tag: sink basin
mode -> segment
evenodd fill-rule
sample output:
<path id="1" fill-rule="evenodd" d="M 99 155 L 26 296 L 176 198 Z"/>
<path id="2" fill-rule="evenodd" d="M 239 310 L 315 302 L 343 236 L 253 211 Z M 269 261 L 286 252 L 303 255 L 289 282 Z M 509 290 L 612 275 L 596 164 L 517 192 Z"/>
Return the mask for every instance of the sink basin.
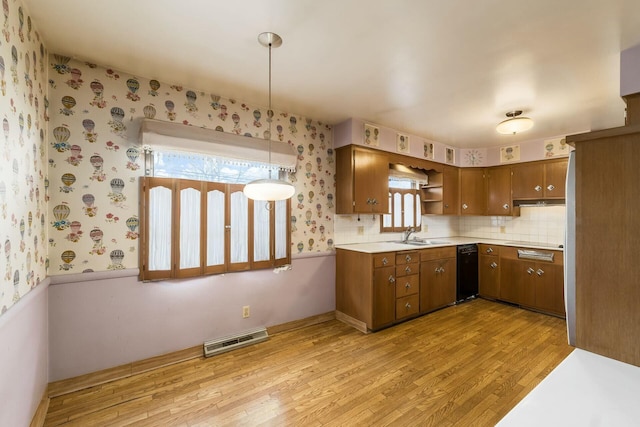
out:
<path id="1" fill-rule="evenodd" d="M 422 239 L 409 239 L 411 240 L 403 241 L 394 241 L 394 243 L 409 244 L 409 245 L 420 246 L 438 245 L 443 244 L 449 244 L 450 242 L 442 240 Z"/>

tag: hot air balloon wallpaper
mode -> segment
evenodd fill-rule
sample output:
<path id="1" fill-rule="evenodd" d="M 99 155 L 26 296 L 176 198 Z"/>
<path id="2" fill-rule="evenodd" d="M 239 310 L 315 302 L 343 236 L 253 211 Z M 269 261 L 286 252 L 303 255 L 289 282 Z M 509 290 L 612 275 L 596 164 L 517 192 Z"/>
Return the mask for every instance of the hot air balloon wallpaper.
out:
<path id="1" fill-rule="evenodd" d="M 74 114 L 74 111 L 71 109 L 76 106 L 76 101 L 74 97 L 66 95 L 62 97 L 61 102 L 63 106 L 59 111 L 62 114 L 66 116 L 70 116 Z"/>
<path id="2" fill-rule="evenodd" d="M 108 122 L 111 128 L 111 132 L 119 136 L 123 136 L 126 130 L 126 126 L 124 125 L 123 120 L 125 116 L 125 113 L 123 109 L 119 107 L 113 107 L 110 111 L 112 120 Z"/>
<path id="3" fill-rule="evenodd" d="M 94 95 L 93 100 L 89 104 L 96 107 L 101 108 L 106 108 L 107 104 L 103 97 L 104 87 L 102 83 L 98 80 L 94 80 L 90 83 L 90 87 Z"/>
<path id="4" fill-rule="evenodd" d="M 168 101 L 165 101 L 166 112 L 167 118 L 171 121 L 175 121 L 176 117 L 175 106 L 174 102 L 170 100 L 166 100 Z"/>
<path id="5" fill-rule="evenodd" d="M 83 81 L 81 78 L 82 74 L 81 70 L 77 68 L 72 68 L 70 71 L 71 78 L 65 82 L 71 88 L 75 90 L 77 90 L 81 88 Z"/>
<path id="6" fill-rule="evenodd" d="M 158 92 L 157 92 L 160 87 L 160 82 L 152 79 L 149 83 L 150 89 L 148 92 L 148 94 L 155 97 L 156 96 L 158 96 Z"/>
<path id="7" fill-rule="evenodd" d="M 115 178 L 110 181 L 111 192 L 108 194 L 109 200 L 110 198 L 112 204 L 120 207 L 125 200 L 126 202 L 126 196 L 122 192 L 125 186 L 124 180 L 120 178 Z"/>
<path id="8" fill-rule="evenodd" d="M 68 271 L 74 268 L 74 265 L 70 263 L 76 258 L 76 254 L 74 251 L 70 250 L 65 250 L 61 255 L 61 259 L 64 263 L 60 265 L 60 270 Z"/>
<path id="9" fill-rule="evenodd" d="M 67 204 L 61 204 L 54 207 L 53 210 L 54 222 L 53 220 L 52 224 L 54 228 L 60 231 L 64 230 L 69 227 L 70 223 L 67 219 L 69 216 L 71 209 Z"/>
<path id="10" fill-rule="evenodd" d="M 68 158 L 67 156 L 66 162 L 73 166 L 78 166 L 82 160 L 83 158 L 82 154 L 81 153 L 82 149 L 80 145 L 74 144 L 75 145 L 71 145 L 70 150 L 69 150 L 71 154 Z"/>
<path id="11" fill-rule="evenodd" d="M 192 90 L 188 90 L 185 95 L 186 97 L 185 107 L 187 112 L 196 118 L 195 114 L 198 110 L 196 103 L 197 97 L 196 93 Z"/>
<path id="12" fill-rule="evenodd" d="M 51 143 L 52 147 L 59 152 L 64 152 L 70 148 L 70 144 L 68 143 L 71 133 L 67 126 L 59 126 L 53 129 L 53 133 L 55 141 Z"/>
<path id="13" fill-rule="evenodd" d="M 69 193 L 73 191 L 73 187 L 71 186 L 74 182 L 75 184 L 76 179 L 75 175 L 71 173 L 64 173 L 61 178 L 61 180 L 63 184 L 64 185 L 60 187 L 60 191 L 64 193 Z"/>
<path id="14" fill-rule="evenodd" d="M 106 175 L 104 172 L 103 167 L 104 161 L 103 157 L 98 154 L 95 154 L 90 157 L 90 162 L 93 167 L 93 175 L 88 179 L 97 181 L 102 182 L 106 180 Z"/>
<path id="15" fill-rule="evenodd" d="M 117 249 L 116 250 L 112 250 L 110 253 L 110 257 L 111 263 L 107 268 L 110 270 L 120 270 L 125 268 L 125 267 L 122 263 L 123 260 L 125 255 L 123 250 Z"/>
<path id="16" fill-rule="evenodd" d="M 140 100 L 140 97 L 137 93 L 140 87 L 140 84 L 138 80 L 134 78 L 130 78 L 126 81 L 126 85 L 128 89 L 128 91 L 126 97 L 128 99 L 135 102 Z"/>

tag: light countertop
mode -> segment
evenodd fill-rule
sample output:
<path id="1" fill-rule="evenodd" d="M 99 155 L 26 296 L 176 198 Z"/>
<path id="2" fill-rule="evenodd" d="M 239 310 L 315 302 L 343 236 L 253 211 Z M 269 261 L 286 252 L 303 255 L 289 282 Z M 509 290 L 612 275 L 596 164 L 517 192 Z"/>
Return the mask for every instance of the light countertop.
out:
<path id="1" fill-rule="evenodd" d="M 635 366 L 579 349 L 576 349 L 563 361 L 535 388 L 506 415 L 496 426 L 500 427 L 559 426 L 568 427 L 577 426 L 604 427 L 612 426 L 621 427 L 640 425 L 640 406 L 637 401 L 640 394 L 640 367 Z"/>
<path id="2" fill-rule="evenodd" d="M 555 245 L 543 243 L 515 241 L 511 241 L 492 239 L 487 239 L 460 237 L 445 237 L 441 238 L 426 238 L 441 243 L 426 245 L 421 245 L 405 244 L 397 242 L 374 242 L 364 243 L 342 244 L 336 245 L 335 248 L 368 253 L 376 253 L 425 249 L 437 247 L 455 246 L 464 244 L 483 243 L 493 245 L 497 245 L 547 250 L 563 250 L 559 245 Z"/>

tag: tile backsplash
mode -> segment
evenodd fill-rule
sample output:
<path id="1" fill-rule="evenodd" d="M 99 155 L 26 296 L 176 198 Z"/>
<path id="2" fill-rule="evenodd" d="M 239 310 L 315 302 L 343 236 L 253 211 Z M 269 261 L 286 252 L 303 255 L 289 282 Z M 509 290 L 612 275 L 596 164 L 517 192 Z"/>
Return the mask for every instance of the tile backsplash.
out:
<path id="1" fill-rule="evenodd" d="M 430 215 L 422 217 L 423 224 L 421 232 L 415 233 L 419 237 L 428 238 L 462 236 L 466 237 L 559 244 L 563 244 L 564 236 L 566 207 L 562 206 L 546 206 L 544 207 L 522 207 L 520 217 L 484 216 L 440 216 Z M 401 233 L 380 233 L 380 215 L 335 215 L 334 228 L 334 238 L 336 244 L 361 243 L 396 240 L 401 238 Z"/>

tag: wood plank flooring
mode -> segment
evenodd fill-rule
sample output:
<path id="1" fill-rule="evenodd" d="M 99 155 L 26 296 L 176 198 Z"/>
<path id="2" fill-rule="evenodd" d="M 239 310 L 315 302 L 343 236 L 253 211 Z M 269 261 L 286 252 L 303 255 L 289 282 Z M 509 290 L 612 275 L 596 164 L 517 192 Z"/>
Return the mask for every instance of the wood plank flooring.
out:
<path id="1" fill-rule="evenodd" d="M 272 336 L 268 341 L 206 359 L 195 359 L 51 399 L 44 426 L 383 426 L 493 426 L 571 352 L 572 348 L 566 345 L 565 320 L 479 299 L 433 313 L 376 333 L 365 335 L 336 320 Z"/>

